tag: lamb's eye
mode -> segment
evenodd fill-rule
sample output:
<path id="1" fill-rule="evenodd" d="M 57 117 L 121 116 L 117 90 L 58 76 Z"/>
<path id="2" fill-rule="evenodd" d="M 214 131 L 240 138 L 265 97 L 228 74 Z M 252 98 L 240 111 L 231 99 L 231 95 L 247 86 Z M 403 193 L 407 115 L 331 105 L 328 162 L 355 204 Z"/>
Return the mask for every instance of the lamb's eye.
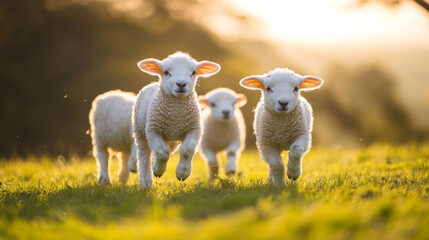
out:
<path id="1" fill-rule="evenodd" d="M 298 87 L 295 87 L 293 91 L 296 92 L 298 91 Z"/>
<path id="2" fill-rule="evenodd" d="M 272 89 L 269 87 L 267 87 L 266 90 L 268 92 L 272 92 Z"/>
<path id="3" fill-rule="evenodd" d="M 164 75 L 167 76 L 171 76 L 171 75 L 168 71 L 164 71 Z"/>
<path id="4" fill-rule="evenodd" d="M 216 104 L 214 103 L 210 103 L 211 107 L 216 107 Z"/>
<path id="5" fill-rule="evenodd" d="M 196 72 L 197 71 L 193 71 L 192 74 L 192 76 L 195 76 Z"/>

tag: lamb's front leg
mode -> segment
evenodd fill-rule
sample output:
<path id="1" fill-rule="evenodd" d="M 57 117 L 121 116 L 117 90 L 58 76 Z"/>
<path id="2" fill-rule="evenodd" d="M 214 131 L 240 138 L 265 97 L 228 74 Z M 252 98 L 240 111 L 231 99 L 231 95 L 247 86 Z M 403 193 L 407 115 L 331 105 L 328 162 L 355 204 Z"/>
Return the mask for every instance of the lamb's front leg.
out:
<path id="1" fill-rule="evenodd" d="M 151 151 L 147 143 L 147 141 L 144 135 L 139 132 L 135 132 L 134 135 L 135 141 L 137 148 L 136 152 L 138 165 L 138 170 L 139 174 L 140 182 L 142 189 L 152 189 L 153 187 L 153 179 L 151 165 Z"/>
<path id="2" fill-rule="evenodd" d="M 178 164 L 176 168 L 176 176 L 179 181 L 183 181 L 190 176 L 192 165 L 192 159 L 196 151 L 196 149 L 201 137 L 201 130 L 199 129 L 194 129 L 187 133 L 187 134 L 182 142 L 180 149 L 180 159 Z"/>
<path id="3" fill-rule="evenodd" d="M 269 181 L 275 186 L 285 186 L 286 182 L 285 181 L 285 169 L 284 164 L 281 157 L 281 151 L 278 149 L 274 147 L 267 145 L 263 145 L 259 147 L 260 153 L 261 151 L 261 156 L 265 162 L 267 162 L 269 166 Z"/>
<path id="4" fill-rule="evenodd" d="M 164 174 L 165 170 L 166 172 L 167 164 L 170 154 L 170 150 L 168 146 L 162 137 L 158 133 L 149 131 L 146 134 L 147 139 L 149 147 L 150 147 L 154 155 L 154 162 L 152 167 L 154 176 L 159 177 L 160 177 Z"/>
<path id="5" fill-rule="evenodd" d="M 308 150 L 310 146 L 311 137 L 308 133 L 303 135 L 299 136 L 295 142 L 290 146 L 289 153 L 289 157 L 287 167 L 287 174 L 289 179 L 296 180 L 298 179 L 302 172 L 302 160 L 303 156 Z"/>
<path id="6" fill-rule="evenodd" d="M 226 150 L 227 159 L 225 168 L 225 172 L 227 176 L 231 176 L 235 174 L 236 173 L 237 163 L 240 156 L 241 151 L 239 151 L 239 145 L 237 144 L 231 144 Z"/>

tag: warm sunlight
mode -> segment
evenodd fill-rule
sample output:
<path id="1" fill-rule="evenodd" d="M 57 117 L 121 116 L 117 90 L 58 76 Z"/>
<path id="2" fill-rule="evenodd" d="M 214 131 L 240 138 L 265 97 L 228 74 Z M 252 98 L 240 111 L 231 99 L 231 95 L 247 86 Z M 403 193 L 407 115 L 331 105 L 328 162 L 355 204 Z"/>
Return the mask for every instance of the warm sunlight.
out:
<path id="1" fill-rule="evenodd" d="M 292 1 L 270 0 L 265 1 L 249 0 L 235 0 L 237 8 L 256 16 L 267 26 L 261 33 L 267 34 L 262 38 L 273 38 L 278 41 L 283 41 L 294 43 L 316 45 L 344 45 L 353 46 L 366 44 L 389 45 L 405 44 L 409 45 L 428 44 L 429 40 L 429 16 L 416 3 L 406 2 L 399 7 L 390 9 L 380 4 L 371 3 L 358 7 L 354 5 L 359 1 L 349 0 L 343 1 L 339 0 L 321 1 L 314 0 L 300 1 Z"/>

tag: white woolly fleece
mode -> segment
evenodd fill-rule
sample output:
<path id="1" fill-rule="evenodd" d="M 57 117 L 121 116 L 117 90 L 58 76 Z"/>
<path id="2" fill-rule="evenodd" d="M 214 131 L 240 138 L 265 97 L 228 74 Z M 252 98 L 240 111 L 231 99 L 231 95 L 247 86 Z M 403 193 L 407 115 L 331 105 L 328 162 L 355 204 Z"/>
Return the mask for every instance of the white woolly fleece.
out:
<path id="1" fill-rule="evenodd" d="M 128 161 L 132 171 L 136 171 L 135 163 L 136 163 L 135 147 L 132 135 L 132 131 L 131 118 L 132 108 L 136 98 L 135 94 L 130 92 L 125 92 L 118 90 L 114 90 L 102 94 L 96 97 L 92 104 L 89 116 L 94 157 L 98 160 L 99 166 L 99 179 L 100 183 L 109 183 L 110 179 L 107 168 L 108 148 L 115 152 L 121 153 L 120 157 L 127 159 L 122 159 L 120 173 L 120 181 L 125 183 L 128 177 L 128 166 Z"/>

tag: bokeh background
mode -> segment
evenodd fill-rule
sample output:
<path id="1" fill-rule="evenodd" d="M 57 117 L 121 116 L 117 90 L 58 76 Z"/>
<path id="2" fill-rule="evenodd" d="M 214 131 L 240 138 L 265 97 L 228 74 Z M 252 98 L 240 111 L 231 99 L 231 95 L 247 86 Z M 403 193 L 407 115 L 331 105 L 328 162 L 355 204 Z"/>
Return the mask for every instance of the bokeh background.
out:
<path id="1" fill-rule="evenodd" d="M 288 67 L 303 75 L 314 75 L 325 79 L 325 84 L 321 89 L 303 94 L 313 106 L 315 117 L 313 145 L 358 147 L 378 142 L 396 144 L 428 141 L 429 135 L 429 6 L 426 1 L 374 0 L 285 1 L 227 0 L 41 0 L 0 0 L 0 156 L 5 157 L 35 154 L 60 155 L 88 155 L 91 150 L 88 116 L 92 100 L 99 94 L 114 89 L 137 92 L 144 86 L 157 79 L 141 72 L 135 64 L 140 60 L 150 57 L 161 59 L 178 50 L 188 52 L 198 60 L 212 60 L 222 65 L 222 71 L 213 77 L 198 80 L 197 93 L 203 94 L 219 86 L 228 87 L 247 95 L 249 100 L 243 111 L 247 124 L 247 147 L 254 147 L 255 139 L 252 133 L 253 111 L 261 93 L 240 88 L 238 81 L 245 76 L 264 73 L 276 67 Z"/>

